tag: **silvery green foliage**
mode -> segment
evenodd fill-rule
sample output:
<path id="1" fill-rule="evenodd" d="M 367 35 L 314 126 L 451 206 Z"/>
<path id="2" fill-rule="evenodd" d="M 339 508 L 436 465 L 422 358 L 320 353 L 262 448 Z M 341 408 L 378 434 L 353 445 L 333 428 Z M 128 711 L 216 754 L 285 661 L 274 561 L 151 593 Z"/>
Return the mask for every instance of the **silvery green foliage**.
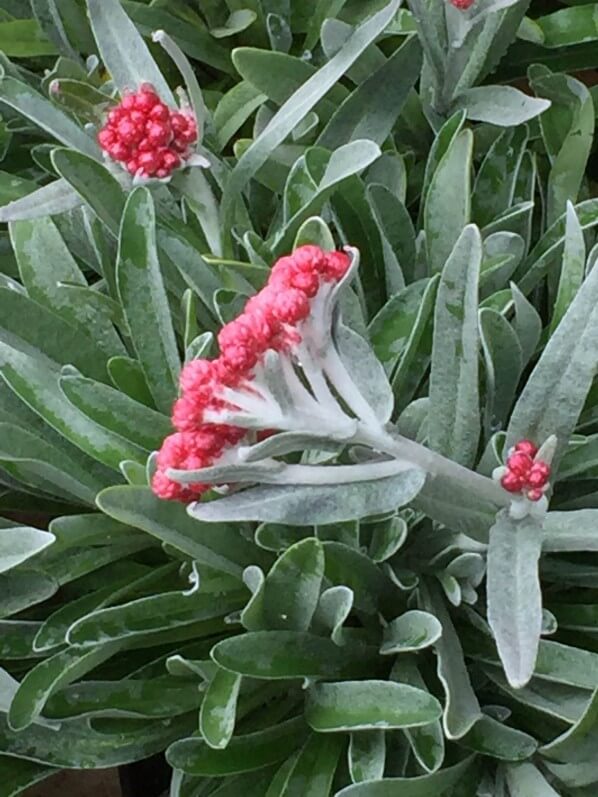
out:
<path id="1" fill-rule="evenodd" d="M 99 0 L 1 2 L 0 220 L 7 223 L 0 274 L 0 532 L 0 790 L 12 796 L 61 769 L 113 767 L 165 751 L 173 771 L 170 797 L 295 797 L 418 795 L 590 797 L 598 788 L 596 756 L 598 592 L 598 424 L 595 238 L 598 208 L 588 167 L 596 118 L 592 90 L 562 71 L 598 66 L 593 3 L 553 11 L 522 0 L 479 1 L 463 12 L 443 0 L 337 2 L 286 0 L 149 4 Z M 263 369 L 274 395 L 271 417 L 253 417 L 254 428 L 273 428 L 274 413 L 285 430 L 242 447 L 207 473 L 174 475 L 216 484 L 208 499 L 190 508 L 157 500 L 148 488 L 183 362 L 216 354 L 215 335 L 265 281 L 274 259 L 303 243 L 352 248 L 353 269 L 318 319 L 302 359 L 295 362 L 293 385 L 274 354 Z M 150 80 L 166 100 L 187 96 L 201 124 L 201 168 L 180 172 L 170 183 L 133 190 L 130 178 L 101 157 L 94 133 L 118 92 Z M 508 495 L 492 477 L 518 439 L 548 440 L 557 435 L 551 491 L 538 503 Z M 512 86 L 527 73 L 533 96 Z M 296 422 L 301 401 L 311 421 Z"/>

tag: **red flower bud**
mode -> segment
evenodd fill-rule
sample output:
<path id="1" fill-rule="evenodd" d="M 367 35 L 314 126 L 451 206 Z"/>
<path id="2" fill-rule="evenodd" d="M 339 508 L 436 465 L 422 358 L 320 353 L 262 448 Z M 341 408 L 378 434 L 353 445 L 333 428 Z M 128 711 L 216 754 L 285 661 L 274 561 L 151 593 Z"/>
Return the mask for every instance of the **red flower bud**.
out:
<path id="1" fill-rule="evenodd" d="M 515 446 L 515 451 L 523 453 L 527 455 L 532 458 L 536 455 L 538 451 L 538 447 L 530 440 L 525 439 L 518 442 Z"/>
<path id="2" fill-rule="evenodd" d="M 509 471 L 502 478 L 500 483 L 505 490 L 512 493 L 520 492 L 524 485 L 524 480 L 519 476 L 514 473 Z"/>

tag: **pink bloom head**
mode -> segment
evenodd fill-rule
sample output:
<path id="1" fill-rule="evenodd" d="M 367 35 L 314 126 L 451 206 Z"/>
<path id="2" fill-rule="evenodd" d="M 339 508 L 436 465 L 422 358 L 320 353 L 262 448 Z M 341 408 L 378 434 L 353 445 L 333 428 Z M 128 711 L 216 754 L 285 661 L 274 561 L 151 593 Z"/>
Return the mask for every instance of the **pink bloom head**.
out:
<path id="1" fill-rule="evenodd" d="M 457 9 L 463 11 L 467 10 L 474 4 L 475 0 L 450 0 L 451 4 Z"/>

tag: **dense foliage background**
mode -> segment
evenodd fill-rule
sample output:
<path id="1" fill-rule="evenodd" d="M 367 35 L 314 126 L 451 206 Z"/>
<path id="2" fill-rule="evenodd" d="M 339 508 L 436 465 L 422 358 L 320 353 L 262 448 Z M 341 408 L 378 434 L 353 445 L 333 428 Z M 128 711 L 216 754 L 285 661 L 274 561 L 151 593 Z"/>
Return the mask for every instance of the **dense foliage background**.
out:
<path id="1" fill-rule="evenodd" d="M 61 768 L 105 768 L 164 752 L 174 771 L 170 797 L 286 797 L 451 795 L 455 797 L 592 797 L 598 788 L 598 392 L 598 271 L 594 69 L 598 66 L 598 3 L 479 0 L 463 11 L 442 0 L 316 0 L 123 0 L 0 0 L 0 485 L 0 796 L 12 795 Z M 506 439 L 559 437 L 551 509 L 544 522 L 499 520 L 493 579 L 484 580 L 493 512 L 474 493 L 436 479 L 423 500 L 376 516 L 347 487 L 336 487 L 335 505 L 350 507 L 351 521 L 310 515 L 314 488 L 301 488 L 302 522 L 199 522 L 180 505 L 157 501 L 147 486 L 155 451 L 168 431 L 180 363 L 214 352 L 214 334 L 265 281 L 272 261 L 302 242 L 357 246 L 361 252 L 360 274 L 343 301 L 343 321 L 370 342 L 394 395 L 393 421 L 405 435 L 488 477 L 503 460 Z M 210 168 L 182 171 L 171 182 L 134 188 L 129 176 L 102 158 L 94 132 L 121 93 L 148 81 L 172 104 L 174 88 L 185 85 L 199 119 Z M 541 546 L 542 632 L 533 680 L 513 687 L 502 668 L 535 665 L 534 594 Z M 471 223 L 482 232 L 479 256 L 453 248 Z M 486 605 L 491 590 L 504 627 L 488 629 Z M 323 462 L 327 453 L 309 451 L 301 461 Z"/>

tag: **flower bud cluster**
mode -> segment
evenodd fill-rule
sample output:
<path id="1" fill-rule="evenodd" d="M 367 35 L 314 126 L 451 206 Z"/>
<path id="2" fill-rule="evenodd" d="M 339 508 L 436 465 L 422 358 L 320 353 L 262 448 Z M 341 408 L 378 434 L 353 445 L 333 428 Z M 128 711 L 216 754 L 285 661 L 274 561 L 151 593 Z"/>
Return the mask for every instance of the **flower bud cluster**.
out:
<path id="1" fill-rule="evenodd" d="M 234 320 L 223 327 L 218 336 L 220 356 L 214 360 L 200 359 L 189 362 L 183 369 L 180 379 L 181 397 L 174 403 L 172 420 L 177 432 L 166 439 L 158 455 L 158 468 L 153 479 L 153 490 L 159 497 L 189 502 L 210 488 L 207 484 L 180 485 L 165 474 L 169 469 L 192 470 L 212 466 L 227 449 L 236 445 L 247 435 L 247 429 L 213 422 L 219 410 L 235 408 L 226 399 L 226 391 L 242 388 L 250 394 L 258 390 L 252 383 L 257 365 L 262 363 L 268 351 L 289 352 L 302 340 L 301 325 L 308 318 L 313 301 L 324 283 L 338 282 L 350 267 L 350 257 L 343 252 L 326 252 L 316 246 L 306 245 L 297 249 L 292 255 L 279 259 L 272 269 L 267 285 L 256 295 L 249 299 L 242 313 Z"/>
<path id="2" fill-rule="evenodd" d="M 173 171 L 183 166 L 192 153 L 192 145 L 197 141 L 198 133 L 196 120 L 190 111 L 171 108 L 162 102 L 152 86 L 144 83 L 137 92 L 125 94 L 120 103 L 109 112 L 106 123 L 98 133 L 98 142 L 102 150 L 113 160 L 121 163 L 130 174 L 138 177 L 163 179 L 169 177 Z"/>
<path id="3" fill-rule="evenodd" d="M 517 443 L 509 453 L 506 464 L 506 472 L 502 475 L 500 482 L 503 488 L 510 493 L 521 493 L 531 501 L 538 502 L 548 489 L 551 471 L 550 465 L 542 460 L 535 458 L 539 450 L 534 443 L 528 440 L 523 440 Z"/>
<path id="4" fill-rule="evenodd" d="M 475 0 L 450 0 L 452 5 L 459 10 L 463 11 L 467 10 L 474 4 Z"/>

